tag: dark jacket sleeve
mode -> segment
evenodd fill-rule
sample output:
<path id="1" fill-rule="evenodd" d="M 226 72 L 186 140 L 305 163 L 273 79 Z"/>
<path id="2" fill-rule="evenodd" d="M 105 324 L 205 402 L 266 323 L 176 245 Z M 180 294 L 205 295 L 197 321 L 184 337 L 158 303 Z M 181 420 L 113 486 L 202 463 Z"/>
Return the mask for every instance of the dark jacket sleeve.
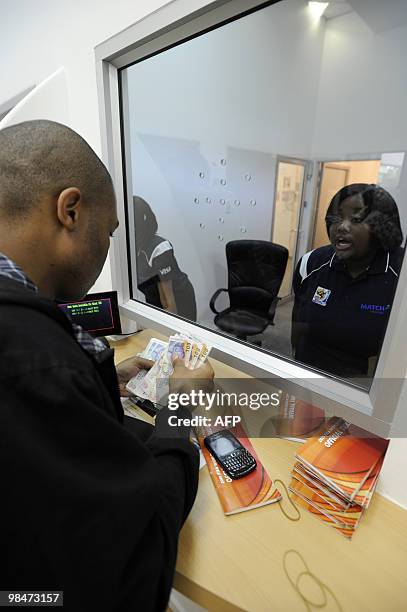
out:
<path id="1" fill-rule="evenodd" d="M 1 508 L 1 522 L 8 527 L 2 557 L 5 566 L 0 569 L 2 588 L 64 590 L 64 609 L 78 611 L 164 610 L 168 600 L 176 559 L 178 533 L 195 497 L 197 486 L 197 452 L 182 432 L 177 436 L 164 436 L 158 431 L 144 444 L 102 407 L 108 401 L 106 395 L 88 371 L 58 366 L 29 371 L 16 377 L 0 378 L 2 401 L 0 416 L 1 431 L 0 460 L 3 470 L 3 486 L 7 494 Z"/>
<path id="2" fill-rule="evenodd" d="M 180 484 L 184 479 L 184 493 L 183 523 L 188 515 L 195 499 L 197 487 L 197 473 L 199 466 L 199 453 L 190 441 L 190 437 L 191 427 L 183 425 L 173 426 L 168 426 L 168 418 L 171 416 L 188 420 L 191 418 L 191 412 L 186 408 L 180 407 L 175 411 L 171 411 L 167 408 L 159 412 L 156 418 L 155 429 L 150 439 L 148 440 L 147 445 L 156 458 L 163 470 L 168 470 L 167 463 L 167 457 L 169 453 L 176 454 L 181 461 L 182 471 L 178 480 Z M 195 483 L 195 486 L 190 486 L 191 483 Z"/>

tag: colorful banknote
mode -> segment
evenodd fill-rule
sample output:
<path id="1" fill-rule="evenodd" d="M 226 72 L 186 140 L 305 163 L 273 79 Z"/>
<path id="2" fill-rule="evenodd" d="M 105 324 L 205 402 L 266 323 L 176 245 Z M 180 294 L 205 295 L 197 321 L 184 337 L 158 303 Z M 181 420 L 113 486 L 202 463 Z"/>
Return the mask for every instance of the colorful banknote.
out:
<path id="1" fill-rule="evenodd" d="M 144 350 L 138 355 L 156 362 L 150 370 L 142 370 L 134 377 L 129 381 L 126 387 L 132 394 L 142 398 L 148 399 L 156 404 L 165 403 L 165 399 L 168 394 L 169 380 L 174 368 L 173 363 L 176 358 L 183 360 L 185 366 L 189 369 L 195 369 L 201 367 L 207 358 L 211 350 L 211 346 L 194 337 L 178 333 L 171 336 L 167 342 L 152 338 Z"/>

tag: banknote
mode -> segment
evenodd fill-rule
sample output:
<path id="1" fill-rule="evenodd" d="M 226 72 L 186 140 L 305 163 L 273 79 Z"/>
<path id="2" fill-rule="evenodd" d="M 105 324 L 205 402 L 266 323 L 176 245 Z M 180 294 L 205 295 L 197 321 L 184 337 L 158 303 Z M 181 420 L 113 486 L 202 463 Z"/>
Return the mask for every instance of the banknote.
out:
<path id="1" fill-rule="evenodd" d="M 191 369 L 195 369 L 196 366 L 201 352 L 204 344 L 198 341 L 194 341 L 193 344 L 189 363 L 187 367 Z"/>
<path id="2" fill-rule="evenodd" d="M 178 357 L 183 360 L 185 357 L 184 343 L 186 338 L 180 335 L 171 336 L 169 340 L 167 353 L 171 358 Z"/>
<path id="3" fill-rule="evenodd" d="M 197 361 L 196 368 L 198 368 L 202 366 L 208 356 L 210 352 L 212 347 L 210 345 L 204 344 L 203 343 L 202 348 Z"/>
<path id="4" fill-rule="evenodd" d="M 147 346 L 140 355 L 145 358 L 155 361 L 159 359 L 168 346 L 168 343 L 157 339 L 153 337 L 149 342 Z"/>
<path id="5" fill-rule="evenodd" d="M 168 343 L 154 338 L 151 339 L 145 349 L 138 355 L 156 362 L 150 370 L 142 370 L 134 377 L 129 381 L 126 387 L 133 395 L 143 398 L 148 399 L 156 404 L 164 403 L 169 390 L 169 378 L 173 371 L 173 361 L 175 357 L 183 360 L 186 367 L 190 369 L 200 368 L 207 358 L 211 350 L 211 346 L 202 342 L 197 338 L 184 334 L 176 334 L 170 336 Z"/>
<path id="6" fill-rule="evenodd" d="M 131 379 L 130 379 L 126 386 L 127 390 L 134 394 L 137 394 L 137 392 L 141 387 L 142 380 L 144 379 L 147 374 L 147 370 L 141 370 Z"/>
<path id="7" fill-rule="evenodd" d="M 192 344 L 193 342 L 191 338 L 186 338 L 184 342 L 183 349 L 184 347 L 184 363 L 186 367 L 188 367 L 192 351 Z"/>
<path id="8" fill-rule="evenodd" d="M 150 400 L 155 403 L 158 401 L 159 397 L 158 395 L 159 379 L 166 376 L 163 371 L 163 362 L 164 355 L 162 355 L 158 361 L 156 361 L 152 368 L 146 372 L 145 376 L 136 381 L 135 390 L 136 388 L 135 394 Z"/>

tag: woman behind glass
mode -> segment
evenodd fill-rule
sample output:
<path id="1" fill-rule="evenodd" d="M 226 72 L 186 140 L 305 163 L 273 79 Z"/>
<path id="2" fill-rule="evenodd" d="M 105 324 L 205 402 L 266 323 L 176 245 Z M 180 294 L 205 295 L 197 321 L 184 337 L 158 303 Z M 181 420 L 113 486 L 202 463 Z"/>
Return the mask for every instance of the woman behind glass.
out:
<path id="1" fill-rule="evenodd" d="M 296 360 L 343 377 L 363 377 L 372 375 L 380 350 L 392 304 L 403 256 L 401 226 L 397 205 L 389 193 L 378 185 L 352 184 L 341 189 L 331 200 L 325 218 L 327 231 L 331 244 L 305 254 L 300 260 L 294 273 L 293 286 L 295 297 L 292 320 L 292 342 Z"/>

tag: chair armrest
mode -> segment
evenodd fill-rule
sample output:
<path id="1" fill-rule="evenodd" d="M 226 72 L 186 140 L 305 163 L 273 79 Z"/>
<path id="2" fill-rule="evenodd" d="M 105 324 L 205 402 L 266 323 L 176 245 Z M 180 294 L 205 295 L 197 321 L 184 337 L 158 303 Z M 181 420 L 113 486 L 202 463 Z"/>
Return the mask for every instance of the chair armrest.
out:
<path id="1" fill-rule="evenodd" d="M 210 301 L 210 307 L 213 313 L 215 314 L 219 314 L 219 310 L 218 312 L 215 307 L 215 303 L 219 295 L 223 292 L 228 292 L 228 290 L 224 288 L 220 288 L 222 289 L 218 289 L 213 295 Z"/>

